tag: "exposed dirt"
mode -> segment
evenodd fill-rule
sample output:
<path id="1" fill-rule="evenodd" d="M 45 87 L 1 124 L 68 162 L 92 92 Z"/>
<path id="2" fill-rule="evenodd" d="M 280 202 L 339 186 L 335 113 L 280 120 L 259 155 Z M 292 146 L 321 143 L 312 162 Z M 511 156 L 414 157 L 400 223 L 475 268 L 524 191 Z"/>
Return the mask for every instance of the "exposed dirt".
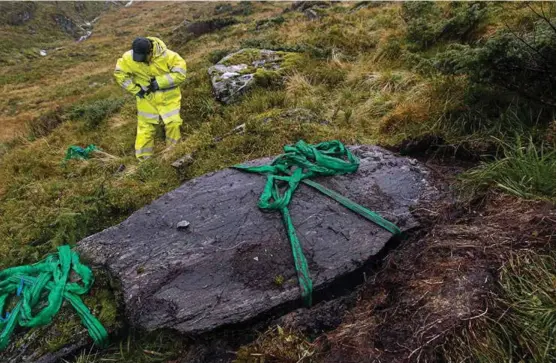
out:
<path id="1" fill-rule="evenodd" d="M 360 289 L 356 306 L 345 313 L 340 326 L 318 338 L 315 343 L 323 362 L 428 362 L 435 361 L 436 348 L 448 338 L 450 333 L 463 328 L 469 321 L 487 313 L 487 293 L 494 288 L 498 269 L 511 251 L 521 249 L 546 249 L 554 238 L 555 230 L 555 206 L 549 203 L 521 201 L 510 196 L 489 196 L 482 205 L 457 207 L 445 201 L 423 209 L 422 218 L 432 228 L 422 236 L 418 233 L 385 258 L 382 269 Z"/>

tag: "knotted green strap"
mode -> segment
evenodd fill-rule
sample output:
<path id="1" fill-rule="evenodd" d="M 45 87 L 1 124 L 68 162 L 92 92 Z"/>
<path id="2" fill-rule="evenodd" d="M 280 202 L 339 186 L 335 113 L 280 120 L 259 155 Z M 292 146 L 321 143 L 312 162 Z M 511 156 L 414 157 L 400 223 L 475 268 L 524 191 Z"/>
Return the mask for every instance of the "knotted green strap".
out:
<path id="1" fill-rule="evenodd" d="M 379 215 L 351 200 L 309 179 L 313 177 L 339 175 L 357 172 L 359 161 L 340 141 L 335 140 L 312 145 L 300 140 L 294 145 L 286 145 L 284 149 L 285 153 L 277 157 L 270 165 L 254 166 L 237 165 L 233 168 L 248 172 L 267 174 L 267 181 L 259 200 L 258 206 L 264 210 L 279 210 L 282 214 L 291 246 L 303 300 L 309 306 L 312 301 L 312 282 L 309 271 L 308 265 L 291 219 L 288 207 L 293 194 L 300 182 L 312 187 L 337 201 L 349 209 L 396 235 L 400 234 L 399 228 Z"/>
<path id="2" fill-rule="evenodd" d="M 85 148 L 79 147 L 81 146 L 72 145 L 67 148 L 66 153 L 64 160 L 64 162 L 66 162 L 71 159 L 80 159 L 82 160 L 89 159 L 91 154 L 95 151 L 99 150 L 94 144 L 90 144 Z"/>
<path id="3" fill-rule="evenodd" d="M 5 349 L 17 324 L 24 327 L 36 327 L 49 324 L 60 309 L 65 298 L 75 309 L 89 332 L 95 343 L 102 346 L 106 343 L 107 333 L 104 327 L 91 313 L 79 296 L 88 292 L 93 284 L 94 278 L 92 271 L 79 261 L 79 256 L 66 245 L 58 248 L 58 253 L 48 256 L 45 260 L 35 264 L 9 268 L 0 272 L 0 350 Z M 76 282 L 67 282 L 72 271 L 81 278 L 82 285 Z M 11 312 L 5 312 L 6 304 L 13 299 L 19 299 Z M 42 307 L 41 311 L 36 311 L 36 307 Z M 47 301 L 43 301 L 46 297 Z"/>

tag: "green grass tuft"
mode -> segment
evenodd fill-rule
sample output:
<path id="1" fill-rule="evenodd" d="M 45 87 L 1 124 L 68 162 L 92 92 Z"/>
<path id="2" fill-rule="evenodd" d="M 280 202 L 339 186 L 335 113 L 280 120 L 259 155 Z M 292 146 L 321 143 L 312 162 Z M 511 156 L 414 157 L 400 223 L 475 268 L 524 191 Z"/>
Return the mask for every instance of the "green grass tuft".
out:
<path id="1" fill-rule="evenodd" d="M 555 150 L 548 149 L 543 146 L 537 146 L 530 137 L 526 144 L 518 136 L 514 144 L 507 143 L 501 140 L 496 140 L 502 149 L 503 157 L 490 162 L 486 162 L 462 175 L 463 188 L 476 194 L 481 193 L 491 188 L 495 188 L 507 193 L 528 199 L 554 199 L 556 186 L 555 174 L 556 170 L 556 155 Z"/>

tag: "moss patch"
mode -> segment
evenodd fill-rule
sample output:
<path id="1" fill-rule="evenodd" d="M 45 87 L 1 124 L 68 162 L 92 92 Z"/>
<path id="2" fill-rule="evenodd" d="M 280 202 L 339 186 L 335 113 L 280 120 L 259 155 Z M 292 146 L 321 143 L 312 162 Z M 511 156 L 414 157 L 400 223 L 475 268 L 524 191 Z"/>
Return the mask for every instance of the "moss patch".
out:
<path id="1" fill-rule="evenodd" d="M 232 55 L 221 61 L 220 63 L 228 66 L 229 65 L 245 64 L 249 65 L 253 63 L 254 61 L 264 59 L 269 56 L 265 55 L 258 49 L 243 49 L 243 50 Z"/>

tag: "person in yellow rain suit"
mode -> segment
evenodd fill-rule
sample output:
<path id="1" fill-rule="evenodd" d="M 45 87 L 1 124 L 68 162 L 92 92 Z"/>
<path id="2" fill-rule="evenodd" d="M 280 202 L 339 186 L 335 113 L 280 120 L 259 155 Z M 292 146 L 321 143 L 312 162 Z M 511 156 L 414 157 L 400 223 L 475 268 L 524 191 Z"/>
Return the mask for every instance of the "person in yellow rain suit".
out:
<path id="1" fill-rule="evenodd" d="M 114 72 L 115 79 L 125 90 L 136 96 L 138 117 L 137 132 L 135 147 L 135 155 L 141 161 L 153 156 L 155 127 L 161 117 L 164 124 L 167 145 L 171 146 L 180 140 L 180 126 L 182 122 L 180 111 L 181 93 L 179 87 L 186 79 L 186 63 L 180 55 L 168 49 L 161 39 L 153 37 L 141 37 L 135 39 L 132 44 L 132 49 L 124 54 L 117 62 Z"/>

